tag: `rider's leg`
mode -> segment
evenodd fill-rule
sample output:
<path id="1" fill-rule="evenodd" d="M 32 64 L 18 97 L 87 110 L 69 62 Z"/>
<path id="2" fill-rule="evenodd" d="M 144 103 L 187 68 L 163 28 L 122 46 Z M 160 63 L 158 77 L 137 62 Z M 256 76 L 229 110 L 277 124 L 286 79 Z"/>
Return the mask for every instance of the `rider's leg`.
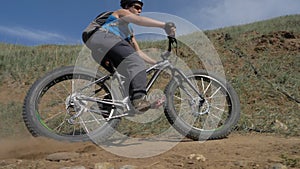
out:
<path id="1" fill-rule="evenodd" d="M 146 94 L 146 85 L 147 81 L 146 76 L 146 68 L 144 60 L 138 55 L 134 49 L 128 42 L 124 40 L 115 45 L 107 54 L 105 57 L 112 61 L 115 67 L 117 68 L 118 72 L 126 77 L 129 85 L 129 93 L 133 100 L 138 94 L 136 93 L 141 93 Z"/>
<path id="2" fill-rule="evenodd" d="M 137 102 L 136 99 L 140 102 L 146 103 L 146 99 L 144 99 L 146 94 L 146 84 L 147 84 L 145 63 L 141 57 L 137 54 L 135 50 L 127 41 L 123 40 L 116 36 L 110 33 L 98 31 L 93 34 L 93 36 L 87 41 L 86 45 L 92 50 L 92 55 L 95 60 L 99 63 L 103 65 L 106 59 L 112 62 L 117 69 L 119 73 L 126 77 L 127 83 L 127 91 L 133 103 Z M 142 110 L 145 107 L 149 107 L 150 103 L 147 102 L 147 104 L 142 104 Z"/>
<path id="3" fill-rule="evenodd" d="M 146 73 L 146 68 L 144 60 L 140 57 L 131 45 L 126 41 L 122 41 L 117 44 L 107 53 L 106 57 L 110 58 L 110 59 L 117 68 L 118 72 L 126 77 L 128 89 L 128 93 L 133 104 L 135 108 L 139 110 L 140 111 L 145 111 L 150 107 L 150 103 L 146 100 L 146 86 L 147 82 Z"/>

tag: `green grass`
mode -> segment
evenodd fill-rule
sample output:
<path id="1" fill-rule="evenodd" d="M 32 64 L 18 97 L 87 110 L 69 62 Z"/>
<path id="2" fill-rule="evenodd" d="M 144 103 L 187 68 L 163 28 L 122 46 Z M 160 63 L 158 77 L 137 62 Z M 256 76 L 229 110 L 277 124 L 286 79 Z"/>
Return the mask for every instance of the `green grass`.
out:
<path id="1" fill-rule="evenodd" d="M 242 25 L 228 27 L 210 31 L 207 31 L 207 33 L 215 33 L 222 32 L 229 33 L 232 38 L 235 38 L 240 36 L 241 34 L 256 31 L 262 34 L 265 34 L 276 31 L 281 30 L 292 32 L 299 34 L 300 32 L 300 15 L 290 15 L 288 16 L 284 16 L 276 18 L 258 22 Z M 241 39 L 244 40 L 246 39 Z"/>
<path id="2" fill-rule="evenodd" d="M 82 46 L 69 46 L 47 45 L 32 47 L 22 46 L 10 44 L 0 44 L 0 78 L 1 80 L 9 78 L 15 81 L 22 82 L 30 81 L 31 82 L 37 78 L 41 76 L 46 72 L 60 66 L 74 64 L 75 61 Z"/>
<path id="3" fill-rule="evenodd" d="M 283 154 L 279 157 L 282 159 L 282 163 L 287 166 L 293 168 L 299 168 L 300 166 L 300 158 L 289 157 L 291 156 L 284 154 Z"/>
<path id="4" fill-rule="evenodd" d="M 288 50 L 270 45 L 262 50 L 255 50 L 258 42 L 265 35 L 272 35 L 277 32 L 283 31 L 290 32 L 297 36 L 300 36 L 300 15 L 290 15 L 254 23 L 208 31 L 204 32 L 212 42 L 217 50 L 223 63 L 227 79 L 228 79 L 236 90 L 240 98 L 242 110 L 242 116 L 235 130 L 248 131 L 268 132 L 294 136 L 300 136 L 300 113 L 299 109 L 300 89 L 300 50 Z M 25 92 L 34 81 L 52 69 L 65 65 L 74 65 L 82 49 L 82 46 L 69 46 L 47 45 L 32 47 L 22 46 L 10 44 L 0 44 L 0 88 L 10 83 L 18 84 L 21 89 Z M 11 101 L 7 104 L 1 103 L 1 110 L 0 115 L 1 119 L 5 119 L 3 124 L 1 121 L 1 135 L 6 136 L 10 135 L 9 133 L 17 134 L 24 129 L 22 121 L 20 117 L 22 103 Z M 167 122 L 162 117 L 151 123 L 142 125 L 134 123 L 126 122 L 122 122 L 120 128 L 121 132 L 133 135 L 144 135 L 158 133 L 169 127 Z M 191 68 L 199 68 L 203 67 L 202 63 L 188 47 L 181 43 L 177 53 Z M 158 42 L 141 42 L 141 48 L 161 48 L 166 49 L 166 41 Z M 8 127 L 11 123 L 16 124 L 14 128 Z M 285 39 L 280 39 L 279 43 L 289 41 Z"/>

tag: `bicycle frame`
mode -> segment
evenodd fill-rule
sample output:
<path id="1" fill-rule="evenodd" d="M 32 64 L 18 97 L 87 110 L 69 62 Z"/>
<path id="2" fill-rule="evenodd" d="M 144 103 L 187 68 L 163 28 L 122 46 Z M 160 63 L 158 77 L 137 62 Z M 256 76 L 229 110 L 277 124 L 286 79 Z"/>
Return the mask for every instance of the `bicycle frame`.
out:
<path id="1" fill-rule="evenodd" d="M 200 103 L 204 103 L 205 101 L 203 96 L 196 88 L 184 73 L 179 69 L 173 66 L 168 59 L 170 55 L 171 48 L 170 46 L 171 42 L 169 38 L 169 48 L 167 53 L 161 55 L 161 58 L 163 58 L 163 60 L 152 66 L 146 70 L 146 73 L 149 74 L 154 71 L 154 73 L 147 84 L 146 88 L 146 92 L 148 92 L 151 88 L 159 76 L 163 71 L 167 69 L 171 70 L 172 76 L 172 78 L 176 78 L 175 80 L 181 88 L 182 89 L 192 98 L 193 98 L 189 91 L 186 90 L 184 86 L 182 86 L 182 82 L 186 82 L 193 91 L 198 95 L 200 99 Z M 94 84 L 103 83 L 115 76 L 117 80 L 120 85 L 122 94 L 125 98 L 121 100 L 103 100 L 96 98 L 88 96 L 79 95 L 77 97 L 79 100 L 88 101 L 105 104 L 112 105 L 113 108 L 126 108 L 129 112 L 131 109 L 129 102 L 130 101 L 129 97 L 125 95 L 125 88 L 122 84 L 122 78 L 123 76 L 116 71 L 115 72 L 114 74 L 112 73 L 104 76 L 86 85 L 82 88 L 76 91 L 79 93 L 83 90 L 93 85 Z M 108 119 L 112 118 L 112 114 L 111 113 Z"/>
<path id="2" fill-rule="evenodd" d="M 154 75 L 151 78 L 147 85 L 146 90 L 148 92 L 156 80 L 159 76 L 161 72 L 167 69 L 171 70 L 172 76 L 172 77 L 183 78 L 177 80 L 182 81 L 182 79 L 186 82 L 187 82 L 189 86 L 193 89 L 194 93 L 195 91 L 201 99 L 204 100 L 204 98 L 202 95 L 195 87 L 185 74 L 179 69 L 178 69 L 172 65 L 169 61 L 170 60 L 164 59 L 163 61 L 158 63 L 159 64 L 154 65 L 146 70 L 146 73 L 149 74 L 150 72 L 155 71 Z M 175 76 L 175 75 L 177 72 L 179 76 Z M 177 81 L 177 82 L 181 84 L 181 83 Z M 184 86 L 179 85 L 182 87 Z M 183 89 L 184 91 L 184 88 Z"/>

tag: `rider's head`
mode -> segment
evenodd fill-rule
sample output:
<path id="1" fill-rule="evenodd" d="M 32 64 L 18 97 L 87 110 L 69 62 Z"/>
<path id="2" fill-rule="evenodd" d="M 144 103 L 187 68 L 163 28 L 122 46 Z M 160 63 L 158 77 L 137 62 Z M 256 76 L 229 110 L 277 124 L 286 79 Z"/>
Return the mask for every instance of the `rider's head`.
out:
<path id="1" fill-rule="evenodd" d="M 121 7 L 125 9 L 128 9 L 133 13 L 139 14 L 142 10 L 143 4 L 142 0 L 121 0 L 120 3 Z"/>

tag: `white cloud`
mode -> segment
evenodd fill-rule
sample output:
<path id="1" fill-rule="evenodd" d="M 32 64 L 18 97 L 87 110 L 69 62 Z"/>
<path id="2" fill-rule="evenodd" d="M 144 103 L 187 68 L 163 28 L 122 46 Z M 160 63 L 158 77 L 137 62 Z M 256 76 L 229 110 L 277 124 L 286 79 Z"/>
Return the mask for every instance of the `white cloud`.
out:
<path id="1" fill-rule="evenodd" d="M 19 27 L 14 27 L 0 26 L 0 34 L 2 34 L 18 40 L 23 40 L 30 41 L 33 43 L 63 43 L 70 42 L 70 40 L 62 35 L 55 33 L 44 31 L 39 30 L 27 29 Z"/>
<path id="2" fill-rule="evenodd" d="M 193 19 L 196 20 L 196 19 L 204 25 L 207 29 L 234 25 L 243 24 L 257 21 L 290 14 L 300 14 L 300 0 L 221 0 L 219 1 L 211 1 L 214 3 L 210 7 L 199 9 L 200 3 L 197 9 L 191 10 L 191 15 L 194 15 Z"/>

